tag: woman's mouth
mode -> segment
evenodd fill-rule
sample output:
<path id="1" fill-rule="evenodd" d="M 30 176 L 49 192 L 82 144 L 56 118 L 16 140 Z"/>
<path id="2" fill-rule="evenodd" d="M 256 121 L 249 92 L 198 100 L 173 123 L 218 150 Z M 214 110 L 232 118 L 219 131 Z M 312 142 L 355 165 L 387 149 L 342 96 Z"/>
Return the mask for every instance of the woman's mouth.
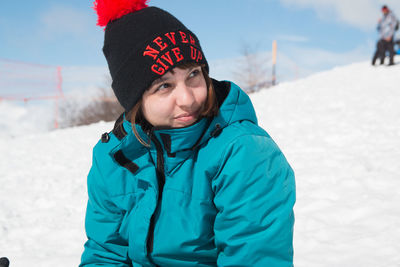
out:
<path id="1" fill-rule="evenodd" d="M 185 113 L 177 116 L 176 119 L 177 120 L 181 122 L 187 123 L 190 122 L 194 121 L 198 118 L 197 117 L 198 112 L 194 112 L 190 113 Z"/>

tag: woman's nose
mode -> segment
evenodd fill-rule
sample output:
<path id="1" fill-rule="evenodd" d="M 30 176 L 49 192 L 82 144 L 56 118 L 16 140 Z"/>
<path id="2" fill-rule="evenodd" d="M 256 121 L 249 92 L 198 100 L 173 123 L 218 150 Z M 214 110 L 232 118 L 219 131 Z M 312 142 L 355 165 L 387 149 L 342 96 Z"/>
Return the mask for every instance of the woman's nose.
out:
<path id="1" fill-rule="evenodd" d="M 180 85 L 176 91 L 177 95 L 176 96 L 176 103 L 178 106 L 187 107 L 191 107 L 195 101 L 194 93 L 192 89 L 189 87 L 185 85 Z"/>

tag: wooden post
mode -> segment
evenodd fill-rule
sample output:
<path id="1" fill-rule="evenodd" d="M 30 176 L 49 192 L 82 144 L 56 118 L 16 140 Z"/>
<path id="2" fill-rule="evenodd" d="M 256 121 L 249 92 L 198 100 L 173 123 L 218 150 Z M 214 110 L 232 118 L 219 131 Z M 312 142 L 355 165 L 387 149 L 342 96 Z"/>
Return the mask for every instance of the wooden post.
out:
<path id="1" fill-rule="evenodd" d="M 59 116 L 59 98 L 63 98 L 62 83 L 62 69 L 59 65 L 57 68 L 57 89 L 58 93 L 55 99 L 55 111 L 54 128 L 57 129 L 59 128 L 58 118 Z"/>
<path id="2" fill-rule="evenodd" d="M 276 40 L 274 40 L 272 46 L 272 86 L 276 85 L 276 68 L 277 52 L 277 44 Z"/>

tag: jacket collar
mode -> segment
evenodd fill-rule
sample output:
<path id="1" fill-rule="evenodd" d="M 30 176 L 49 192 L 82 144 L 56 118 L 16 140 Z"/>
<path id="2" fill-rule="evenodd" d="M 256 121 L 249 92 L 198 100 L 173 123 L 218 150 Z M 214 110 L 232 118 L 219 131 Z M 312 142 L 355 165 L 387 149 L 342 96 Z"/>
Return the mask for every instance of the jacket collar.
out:
<path id="1" fill-rule="evenodd" d="M 193 125 L 184 128 L 172 129 L 162 129 L 153 131 L 153 135 L 163 144 L 163 148 L 170 154 L 174 154 L 179 151 L 192 150 L 199 142 L 199 140 L 205 132 L 209 124 L 209 119 L 203 118 L 198 122 Z"/>
<path id="2" fill-rule="evenodd" d="M 247 120 L 253 122 L 251 123 L 258 124 L 257 119 L 255 111 L 250 99 L 248 95 L 239 88 L 235 83 L 226 81 L 220 81 L 213 80 L 214 88 L 216 88 L 217 93 L 220 102 L 220 107 L 219 112 L 217 116 L 213 118 L 199 143 L 200 144 L 206 142 L 209 138 L 218 136 L 222 132 L 224 128 L 233 123 L 239 121 Z M 221 91 L 223 91 L 222 95 L 218 95 Z"/>

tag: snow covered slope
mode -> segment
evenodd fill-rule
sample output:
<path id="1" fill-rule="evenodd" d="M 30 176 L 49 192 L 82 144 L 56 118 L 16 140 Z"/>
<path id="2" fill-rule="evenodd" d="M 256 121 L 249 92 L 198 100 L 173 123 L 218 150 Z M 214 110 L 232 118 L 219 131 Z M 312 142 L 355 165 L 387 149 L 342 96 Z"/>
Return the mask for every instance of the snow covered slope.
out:
<path id="1" fill-rule="evenodd" d="M 330 71 L 318 74 L 297 82 L 283 84 L 271 90 L 252 96 L 261 124 L 267 129 L 284 151 L 296 174 L 297 190 L 295 237 L 295 254 L 296 266 L 350 267 L 355 266 L 400 266 L 400 98 L 400 65 L 390 68 L 385 66 L 373 67 L 366 62 L 335 69 Z"/>
<path id="2" fill-rule="evenodd" d="M 388 68 L 384 66 L 372 67 L 367 61 L 317 74 L 295 82 L 286 83 L 251 95 L 261 124 L 272 136 L 284 152 L 296 173 L 297 193 L 295 235 L 295 267 L 351 267 L 355 266 L 372 267 L 379 266 L 400 267 L 400 65 Z M 0 143 L 1 157 L 0 168 L 0 257 L 8 256 L 13 267 L 38 266 L 78 266 L 85 239 L 84 228 L 84 217 L 86 201 L 86 178 L 91 162 L 91 149 L 102 133 L 112 128 L 112 123 L 99 123 L 89 126 L 60 130 L 44 133 L 29 133 L 14 137 L 3 134 Z M 3 120 L 13 117 L 2 114 Z M 0 120 L 0 126 L 6 124 Z"/>

